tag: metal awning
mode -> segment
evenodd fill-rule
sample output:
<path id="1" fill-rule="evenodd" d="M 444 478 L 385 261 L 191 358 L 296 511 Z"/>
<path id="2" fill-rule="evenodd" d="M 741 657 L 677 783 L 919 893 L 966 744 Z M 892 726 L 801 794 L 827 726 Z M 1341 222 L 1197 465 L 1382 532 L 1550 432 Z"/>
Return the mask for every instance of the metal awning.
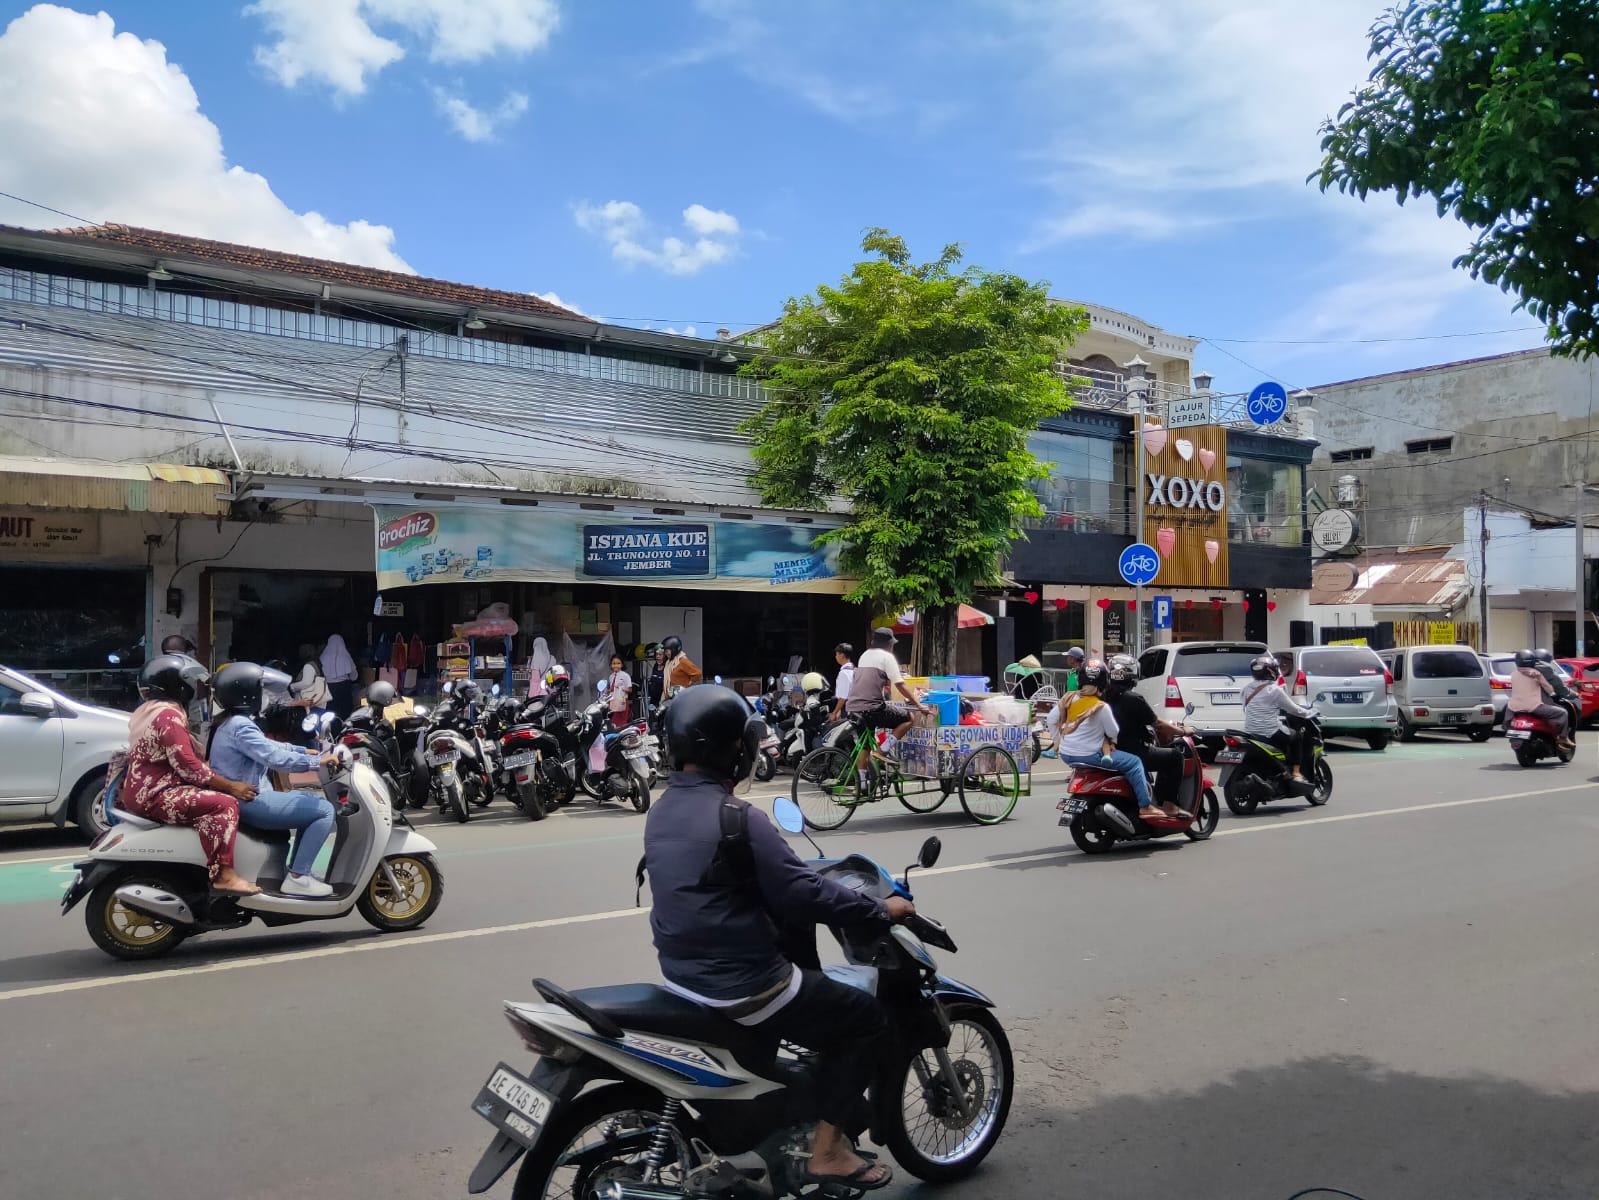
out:
<path id="1" fill-rule="evenodd" d="M 221 516 L 229 514 L 231 485 L 226 472 L 210 468 L 163 464 L 132 464 L 0 456 L 0 506 L 47 509 L 128 511 L 192 515 Z"/>

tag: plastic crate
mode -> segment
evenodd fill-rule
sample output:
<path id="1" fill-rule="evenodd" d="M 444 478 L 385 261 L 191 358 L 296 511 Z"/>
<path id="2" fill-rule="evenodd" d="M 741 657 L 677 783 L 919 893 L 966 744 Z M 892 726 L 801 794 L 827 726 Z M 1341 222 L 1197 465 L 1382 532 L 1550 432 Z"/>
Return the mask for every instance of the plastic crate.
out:
<path id="1" fill-rule="evenodd" d="M 924 702 L 938 710 L 940 726 L 952 726 L 960 724 L 960 695 L 953 691 L 932 691 L 925 696 Z"/>

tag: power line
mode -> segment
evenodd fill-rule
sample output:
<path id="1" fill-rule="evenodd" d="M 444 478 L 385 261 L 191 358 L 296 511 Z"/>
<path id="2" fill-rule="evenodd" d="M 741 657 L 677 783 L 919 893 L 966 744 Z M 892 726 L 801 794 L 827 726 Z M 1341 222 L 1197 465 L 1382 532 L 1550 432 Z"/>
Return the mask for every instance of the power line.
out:
<path id="1" fill-rule="evenodd" d="M 103 223 L 76 215 L 8 192 L 0 191 L 0 196 L 60 216 L 88 225 L 97 225 Z"/>

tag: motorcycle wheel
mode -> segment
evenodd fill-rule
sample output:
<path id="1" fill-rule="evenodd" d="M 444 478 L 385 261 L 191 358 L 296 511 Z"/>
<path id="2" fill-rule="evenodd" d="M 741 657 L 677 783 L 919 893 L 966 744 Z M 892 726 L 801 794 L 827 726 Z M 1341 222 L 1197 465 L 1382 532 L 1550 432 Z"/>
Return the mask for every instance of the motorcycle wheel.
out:
<path id="1" fill-rule="evenodd" d="M 493 802 L 496 793 L 491 781 L 480 775 L 470 781 L 472 786 L 467 789 L 467 798 L 472 805 L 479 808 L 484 808 Z"/>
<path id="2" fill-rule="evenodd" d="M 645 813 L 649 810 L 651 803 L 651 797 L 648 785 L 645 781 L 635 775 L 632 788 L 631 799 L 633 806 L 638 813 Z"/>
<path id="3" fill-rule="evenodd" d="M 645 1134 L 659 1123 L 662 1098 L 641 1087 L 619 1084 L 597 1089 L 562 1107 L 541 1134 L 534 1148 L 522 1160 L 511 1195 L 512 1200 L 561 1200 L 602 1195 L 611 1182 L 640 1183 L 650 1140 Z M 614 1139 L 620 1143 L 615 1156 L 578 1167 L 562 1165 L 580 1150 L 587 1150 Z M 675 1177 L 683 1172 L 675 1151 L 674 1138 L 662 1168 Z"/>
<path id="4" fill-rule="evenodd" d="M 753 773 L 756 781 L 764 783 L 772 779 L 776 771 L 776 763 L 770 755 L 763 753 L 757 755 Z"/>
<path id="5" fill-rule="evenodd" d="M 1073 841 L 1083 853 L 1092 855 L 1107 852 L 1113 847 L 1117 839 L 1115 834 L 1090 821 L 1087 814 L 1079 814 L 1071 821 L 1070 830 Z"/>
<path id="6" fill-rule="evenodd" d="M 1317 759 L 1313 770 L 1312 791 L 1306 798 L 1309 804 L 1314 807 L 1324 806 L 1330 800 L 1333 789 L 1333 774 L 1330 766 L 1324 757 Z"/>
<path id="7" fill-rule="evenodd" d="M 397 895 L 381 870 L 375 872 L 356 903 L 357 910 L 368 923 L 381 931 L 396 932 L 417 928 L 433 915 L 442 899 L 444 885 L 441 871 L 431 854 L 395 855 L 384 859 L 400 885 L 400 891 Z"/>
<path id="8" fill-rule="evenodd" d="M 526 784 L 516 784 L 517 800 L 518 805 L 530 821 L 541 821 L 548 815 L 539 793 L 536 784 L 530 782 Z"/>
<path id="9" fill-rule="evenodd" d="M 1220 803 L 1213 788 L 1205 788 L 1202 794 L 1194 823 L 1184 834 L 1191 841 L 1206 841 L 1213 833 L 1219 821 Z"/>
<path id="10" fill-rule="evenodd" d="M 956 1004 L 947 1009 L 950 1026 L 948 1052 L 972 1116 L 964 1121 L 953 1107 L 947 1086 L 932 1050 L 919 1051 L 921 1071 L 914 1070 L 915 1060 L 910 1058 L 893 1068 L 881 1089 L 885 1111 L 880 1116 L 884 1144 L 897 1162 L 918 1179 L 935 1184 L 967 1178 L 990 1152 L 1003 1132 L 1013 1097 L 1014 1077 L 1012 1054 L 1008 1038 L 996 1017 L 987 1008 Z"/>
<path id="11" fill-rule="evenodd" d="M 595 773 L 579 769 L 577 784 L 582 793 L 597 801 L 602 801 L 607 797 L 603 787 L 596 780 Z M 603 773 L 598 777 L 603 780 Z"/>
<path id="12" fill-rule="evenodd" d="M 1042 755 L 1042 741 L 1040 736 L 1036 733 L 1031 736 L 1029 748 L 1030 764 L 1036 764 L 1040 759 Z"/>
<path id="13" fill-rule="evenodd" d="M 458 778 L 455 782 L 445 787 L 445 796 L 448 810 L 458 823 L 467 823 L 470 819 L 471 814 L 465 797 L 464 786 Z"/>
<path id="14" fill-rule="evenodd" d="M 1518 764 L 1524 768 L 1531 768 L 1537 765 L 1539 758 L 1527 745 L 1523 744 L 1514 751 Z"/>
<path id="15" fill-rule="evenodd" d="M 1241 775 L 1235 771 L 1224 784 L 1224 795 L 1229 810 L 1236 815 L 1247 815 L 1253 813 L 1258 807 L 1260 802 L 1258 798 L 1243 787 Z"/>
<path id="16" fill-rule="evenodd" d="M 117 889 L 132 885 L 142 885 L 181 893 L 184 889 L 172 875 L 136 867 L 117 872 L 97 885 L 90 894 L 84 910 L 87 932 L 97 947 L 112 957 L 127 961 L 148 960 L 164 956 L 174 950 L 188 935 L 189 931 L 126 907 L 116 896 Z"/>

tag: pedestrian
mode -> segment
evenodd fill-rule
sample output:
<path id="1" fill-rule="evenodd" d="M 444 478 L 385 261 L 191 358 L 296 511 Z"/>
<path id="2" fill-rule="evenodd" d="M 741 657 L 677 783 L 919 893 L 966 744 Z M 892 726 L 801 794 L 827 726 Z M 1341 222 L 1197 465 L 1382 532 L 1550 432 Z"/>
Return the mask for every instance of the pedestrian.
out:
<path id="1" fill-rule="evenodd" d="M 301 644 L 298 650 L 300 665 L 295 679 L 289 689 L 296 702 L 309 710 L 322 710 L 329 707 L 331 697 L 319 658 L 318 648 L 312 643 Z"/>
<path id="2" fill-rule="evenodd" d="M 535 637 L 528 664 L 529 672 L 529 698 L 543 696 L 548 693 L 544 677 L 555 661 L 544 636 Z"/>
<path id="3" fill-rule="evenodd" d="M 841 642 L 835 648 L 835 661 L 839 667 L 834 689 L 835 703 L 831 718 L 836 720 L 841 718 L 853 683 L 856 671 L 853 646 L 846 642 Z"/>
<path id="4" fill-rule="evenodd" d="M 323 674 L 329 691 L 332 709 L 340 719 L 348 719 L 355 707 L 355 692 L 359 674 L 354 660 L 341 634 L 335 633 L 328 638 L 320 657 Z"/>
<path id="5" fill-rule="evenodd" d="M 634 683 L 629 673 L 625 670 L 623 660 L 620 655 L 613 654 L 610 663 L 610 673 L 607 684 L 606 698 L 612 725 L 618 729 L 628 725 Z"/>
<path id="6" fill-rule="evenodd" d="M 675 690 L 698 684 L 703 680 L 703 672 L 684 651 L 681 639 L 674 635 L 663 639 L 662 645 L 666 653 L 666 661 L 663 671 L 663 697 L 669 699 Z"/>

